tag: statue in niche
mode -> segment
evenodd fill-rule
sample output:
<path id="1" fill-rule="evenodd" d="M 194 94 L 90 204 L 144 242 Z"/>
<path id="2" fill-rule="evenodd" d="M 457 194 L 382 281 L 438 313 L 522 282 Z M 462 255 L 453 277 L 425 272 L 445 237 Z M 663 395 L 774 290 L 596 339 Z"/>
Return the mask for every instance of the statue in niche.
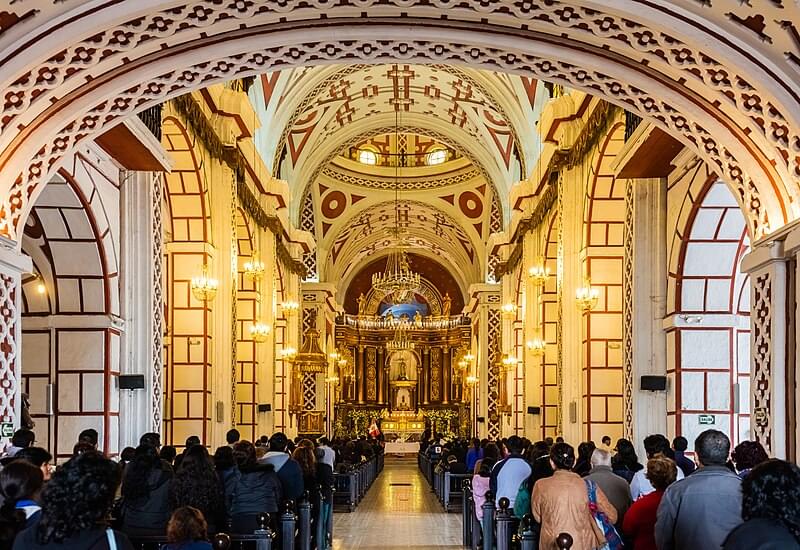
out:
<path id="1" fill-rule="evenodd" d="M 451 306 L 451 298 L 447 292 L 442 299 L 442 316 L 447 318 L 450 314 Z"/>
<path id="2" fill-rule="evenodd" d="M 414 323 L 417 328 L 421 328 L 423 323 L 423 318 L 421 313 L 418 309 L 416 313 L 414 316 Z"/>
<path id="3" fill-rule="evenodd" d="M 406 369 L 406 363 L 405 359 L 401 356 L 398 362 L 399 366 L 399 375 L 398 380 L 408 380 Z"/>
<path id="4" fill-rule="evenodd" d="M 366 314 L 366 296 L 362 293 L 361 293 L 357 300 L 358 306 L 358 315 L 361 316 Z"/>

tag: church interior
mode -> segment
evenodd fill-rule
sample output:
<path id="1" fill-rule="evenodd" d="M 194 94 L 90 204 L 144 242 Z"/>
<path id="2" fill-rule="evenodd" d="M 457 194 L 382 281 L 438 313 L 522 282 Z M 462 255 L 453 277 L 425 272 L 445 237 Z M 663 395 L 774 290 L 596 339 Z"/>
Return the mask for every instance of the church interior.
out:
<path id="1" fill-rule="evenodd" d="M 387 454 L 417 454 L 422 439 L 563 439 L 570 443 L 630 440 L 641 457 L 648 434 L 686 438 L 692 456 L 695 439 L 710 428 L 726 434 L 731 445 L 757 441 L 768 455 L 796 462 L 800 451 L 798 260 L 800 241 L 800 17 L 796 3 L 678 0 L 667 2 L 392 0 L 243 0 L 100 3 L 31 0 L 0 4 L 0 430 L 4 445 L 19 427 L 33 427 L 36 442 L 60 465 L 71 458 L 78 433 L 96 429 L 99 451 L 115 459 L 149 432 L 180 451 L 194 435 L 209 450 L 224 446 L 230 429 L 251 443 L 280 432 L 293 439 L 380 437 Z M 404 469 L 383 479 L 406 481 Z"/>

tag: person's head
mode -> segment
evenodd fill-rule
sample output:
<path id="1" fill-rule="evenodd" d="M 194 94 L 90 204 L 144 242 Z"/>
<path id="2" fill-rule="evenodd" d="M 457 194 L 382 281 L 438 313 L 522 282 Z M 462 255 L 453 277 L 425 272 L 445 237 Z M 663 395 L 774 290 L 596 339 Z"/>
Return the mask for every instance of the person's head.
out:
<path id="1" fill-rule="evenodd" d="M 297 444 L 298 447 L 307 447 L 313 449 L 314 445 L 313 441 L 307 438 L 302 438 Z"/>
<path id="2" fill-rule="evenodd" d="M 554 444 L 550 451 L 550 458 L 551 464 L 554 470 L 568 470 L 572 469 L 575 463 L 575 456 L 573 447 L 563 442 Z"/>
<path id="3" fill-rule="evenodd" d="M 481 462 L 479 470 L 478 475 L 485 478 L 491 476 L 492 469 L 496 463 L 496 460 L 493 458 L 484 458 Z"/>
<path id="4" fill-rule="evenodd" d="M 777 459 L 771 459 L 754 467 L 742 483 L 742 519 L 746 521 L 758 518 L 776 520 L 782 523 L 800 543 L 800 468 L 796 465 L 789 462 Z"/>
<path id="5" fill-rule="evenodd" d="M 321 437 L 319 440 L 319 445 L 322 446 L 329 446 L 330 444 L 330 442 L 328 438 L 326 437 Z"/>
<path id="6" fill-rule="evenodd" d="M 45 481 L 49 480 L 51 476 L 51 462 L 53 458 L 49 452 L 43 448 L 39 447 L 28 447 L 20 450 L 15 456 L 17 460 L 25 460 L 37 467 L 41 469 Z"/>
<path id="7" fill-rule="evenodd" d="M 655 490 L 663 491 L 672 483 L 676 480 L 677 474 L 677 468 L 676 463 L 672 460 L 663 456 L 658 456 L 648 460 L 647 467 L 646 476 L 653 486 Z"/>
<path id="8" fill-rule="evenodd" d="M 153 446 L 146 444 L 142 444 L 136 448 L 133 461 L 128 465 L 122 487 L 122 493 L 125 498 L 135 499 L 148 493 L 148 482 L 153 471 L 161 468 L 161 461 L 159 457 L 158 450 Z"/>
<path id="9" fill-rule="evenodd" d="M 688 448 L 688 440 L 682 436 L 678 436 L 673 439 L 672 446 L 673 450 L 677 452 L 685 452 Z"/>
<path id="10" fill-rule="evenodd" d="M 191 506 L 186 506 L 178 508 L 174 511 L 167 525 L 167 541 L 172 544 L 206 540 L 208 527 L 205 519 L 201 511 Z"/>
<path id="11" fill-rule="evenodd" d="M 245 440 L 237 442 L 233 446 L 233 458 L 236 464 L 240 469 L 247 468 L 253 468 L 256 464 L 255 446 L 251 442 Z"/>
<path id="12" fill-rule="evenodd" d="M 120 454 L 120 463 L 125 464 L 130 463 L 135 457 L 135 448 L 131 447 L 125 447 Z"/>
<path id="13" fill-rule="evenodd" d="M 157 449 L 161 447 L 161 439 L 160 434 L 153 432 L 148 432 L 141 436 L 139 441 L 140 445 L 148 445 L 153 447 Z"/>
<path id="14" fill-rule="evenodd" d="M 554 441 L 552 437 L 548 436 L 549 437 L 546 437 L 544 441 L 548 447 L 549 448 L 550 446 L 551 448 L 554 443 Z"/>
<path id="15" fill-rule="evenodd" d="M 303 445 L 299 445 L 294 451 L 292 456 L 299 464 L 305 476 L 314 476 L 316 473 L 316 461 L 313 448 Z"/>
<path id="16" fill-rule="evenodd" d="M 497 461 L 500 457 L 500 450 L 496 443 L 492 442 L 488 442 L 484 449 L 484 458 L 490 458 L 494 461 Z"/>
<path id="17" fill-rule="evenodd" d="M 99 435 L 98 430 L 91 428 L 87 428 L 80 432 L 78 438 L 78 443 L 86 443 L 92 446 L 96 449 L 98 445 Z"/>
<path id="18" fill-rule="evenodd" d="M 32 446 L 35 440 L 35 435 L 33 431 L 25 428 L 22 428 L 15 431 L 11 439 L 11 444 L 15 447 L 22 448 L 26 448 Z"/>
<path id="19" fill-rule="evenodd" d="M 186 449 L 185 451 L 178 470 L 196 471 L 197 470 L 207 470 L 212 468 L 212 463 L 207 450 L 203 445 L 196 445 Z"/>
<path id="20" fill-rule="evenodd" d="M 751 469 L 761 463 L 767 461 L 769 457 L 763 447 L 759 442 L 751 441 L 743 441 L 734 448 L 731 455 L 732 460 L 738 472 L 740 472 Z"/>
<path id="21" fill-rule="evenodd" d="M 480 447 L 481 443 L 479 439 L 477 438 L 473 438 L 471 441 L 471 446 L 477 451 Z"/>
<path id="22" fill-rule="evenodd" d="M 215 467 L 218 471 L 224 471 L 229 469 L 236 465 L 236 463 L 234 459 L 233 450 L 230 446 L 225 445 L 216 449 L 213 459 Z"/>
<path id="23" fill-rule="evenodd" d="M 583 461 L 589 461 L 591 457 L 592 453 L 595 449 L 595 445 L 592 441 L 580 443 L 578 449 L 578 460 Z"/>
<path id="24" fill-rule="evenodd" d="M 276 432 L 269 440 L 269 448 L 271 452 L 285 452 L 287 448 L 288 443 L 288 439 L 286 435 L 282 432 Z"/>
<path id="25" fill-rule="evenodd" d="M 173 464 L 177 455 L 177 449 L 173 446 L 168 445 L 161 448 L 159 455 L 161 459 L 170 464 Z"/>
<path id="26" fill-rule="evenodd" d="M 447 460 L 448 465 L 451 464 L 456 463 L 458 459 L 457 458 L 455 455 L 451 454 L 449 455 L 448 455 L 446 460 Z"/>
<path id="27" fill-rule="evenodd" d="M 730 441 L 727 435 L 720 431 L 711 429 L 703 432 L 695 439 L 695 452 L 700 463 L 704 466 L 710 466 L 715 465 L 724 466 L 728 459 L 730 452 Z"/>
<path id="28" fill-rule="evenodd" d="M 624 438 L 619 438 L 615 446 L 616 454 L 612 460 L 615 465 L 619 465 L 619 467 L 625 467 L 632 470 L 638 463 L 638 457 L 631 441 Z"/>
<path id="29" fill-rule="evenodd" d="M 237 443 L 240 439 L 240 432 L 236 429 L 230 429 L 226 434 L 226 442 L 230 445 Z"/>
<path id="30" fill-rule="evenodd" d="M 660 434 L 653 434 L 644 438 L 644 446 L 648 459 L 660 454 L 668 457 L 669 443 L 666 437 Z"/>
<path id="31" fill-rule="evenodd" d="M 44 476 L 42 470 L 37 466 L 25 460 L 17 459 L 4 467 L 0 473 L 0 489 L 5 498 L 4 505 L 14 506 L 18 501 L 26 499 L 33 499 L 37 497 L 44 484 Z"/>
<path id="32" fill-rule="evenodd" d="M 591 463 L 592 467 L 603 466 L 611 467 L 611 454 L 603 449 L 596 449 L 592 452 L 591 459 Z"/>
<path id="33" fill-rule="evenodd" d="M 506 443 L 506 447 L 511 454 L 521 454 L 524 448 L 524 444 L 522 439 L 515 435 L 510 437 L 509 437 Z"/>
<path id="34" fill-rule="evenodd" d="M 601 440 L 602 444 L 606 446 L 610 446 L 611 444 L 611 437 L 606 435 L 607 436 L 603 436 Z"/>
<path id="35" fill-rule="evenodd" d="M 200 439 L 197 435 L 192 435 L 187 438 L 185 442 L 185 448 L 187 449 L 194 446 L 202 444 L 201 443 Z"/>
<path id="36" fill-rule="evenodd" d="M 92 445 L 88 443 L 84 442 L 77 442 L 73 447 L 73 451 L 72 455 L 75 456 L 81 455 L 87 452 L 94 452 L 98 450 Z"/>
<path id="37" fill-rule="evenodd" d="M 564 438 L 561 436 L 557 436 L 555 442 L 556 443 L 564 443 Z"/>
<path id="38" fill-rule="evenodd" d="M 77 532 L 94 528 L 98 522 L 106 517 L 112 505 L 120 479 L 120 469 L 116 464 L 96 451 L 88 451 L 72 458 L 55 471 L 42 493 L 42 515 L 37 528 L 37 538 L 40 543 L 60 542 Z"/>

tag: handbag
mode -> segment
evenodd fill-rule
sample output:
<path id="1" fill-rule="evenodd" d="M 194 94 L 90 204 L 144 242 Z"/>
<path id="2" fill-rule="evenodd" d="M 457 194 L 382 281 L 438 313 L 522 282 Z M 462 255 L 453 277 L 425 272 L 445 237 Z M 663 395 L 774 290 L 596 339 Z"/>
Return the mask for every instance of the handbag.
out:
<path id="1" fill-rule="evenodd" d="M 521 483 L 517 492 L 513 509 L 514 516 L 520 519 L 526 514 L 531 513 L 531 495 L 527 485 L 527 480 Z"/>
<path id="2" fill-rule="evenodd" d="M 614 526 L 609 520 L 606 514 L 599 509 L 597 505 L 596 492 L 596 486 L 594 482 L 590 480 L 584 480 L 587 486 L 588 498 L 588 506 L 593 522 L 593 528 L 599 543 L 598 550 L 621 550 L 624 546 L 623 541 Z"/>

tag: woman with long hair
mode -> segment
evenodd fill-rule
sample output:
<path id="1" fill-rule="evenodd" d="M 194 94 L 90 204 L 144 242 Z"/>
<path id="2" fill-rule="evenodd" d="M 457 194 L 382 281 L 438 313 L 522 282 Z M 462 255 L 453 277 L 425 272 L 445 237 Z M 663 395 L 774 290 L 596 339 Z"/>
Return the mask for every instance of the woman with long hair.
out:
<path id="1" fill-rule="evenodd" d="M 134 460 L 127 466 L 122 486 L 122 530 L 130 536 L 154 536 L 163 535 L 170 516 L 169 495 L 173 473 L 160 458 L 156 448 L 146 443 L 137 447 Z"/>
<path id="2" fill-rule="evenodd" d="M 225 495 L 226 507 L 231 520 L 231 529 L 233 533 L 250 534 L 258 527 L 257 520 L 258 515 L 263 512 L 270 513 L 274 520 L 277 516 L 282 498 L 282 490 L 281 483 L 271 464 L 257 464 L 254 445 L 248 441 L 238 441 L 233 448 L 233 457 L 236 465 L 230 475 L 226 477 L 225 486 Z"/>
<path id="3" fill-rule="evenodd" d="M 0 508 L 0 550 L 7 550 L 11 549 L 14 539 L 19 531 L 34 524 L 39 518 L 41 509 L 37 501 L 44 482 L 44 477 L 42 472 L 39 468 L 25 460 L 18 459 L 5 466 L 0 473 L 0 490 L 5 500 Z"/>
<path id="4" fill-rule="evenodd" d="M 616 453 L 612 458 L 612 468 L 613 472 L 623 478 L 630 484 L 635 474 L 635 473 L 645 468 L 639 461 L 633 444 L 628 440 L 624 438 L 619 438 L 615 447 Z"/>
<path id="5" fill-rule="evenodd" d="M 742 482 L 742 519 L 745 521 L 729 534 L 723 546 L 724 550 L 800 550 L 800 468 L 795 464 L 777 459 L 771 459 L 754 467 Z"/>
<path id="6" fill-rule="evenodd" d="M 96 451 L 89 451 L 72 458 L 55 471 L 43 491 L 41 518 L 37 524 L 21 532 L 14 542 L 13 550 L 82 550 L 86 549 L 107 550 L 110 546 L 109 541 L 113 541 L 118 550 L 133 550 L 133 546 L 125 535 L 108 528 L 107 520 L 120 479 L 119 467 Z"/>
<path id="7" fill-rule="evenodd" d="M 174 510 L 184 507 L 191 507 L 200 511 L 205 519 L 210 533 L 215 533 L 217 528 L 225 525 L 224 493 L 222 485 L 206 448 L 200 444 L 188 448 L 184 454 L 179 467 L 175 474 L 170 490 L 170 507 Z"/>
<path id="8" fill-rule="evenodd" d="M 557 443 L 550 450 L 550 460 L 554 473 L 552 477 L 540 479 L 534 486 L 531 498 L 531 508 L 533 517 L 541 525 L 539 549 L 556 549 L 555 539 L 564 531 L 573 537 L 573 550 L 590 550 L 603 545 L 605 540 L 599 541 L 594 528 L 594 519 L 591 514 L 587 482 L 577 474 L 571 471 L 575 464 L 574 448 L 565 443 Z M 597 510 L 605 514 L 612 525 L 617 522 L 617 512 L 600 488 L 596 487 L 595 493 Z"/>
<path id="9" fill-rule="evenodd" d="M 751 470 L 757 465 L 767 461 L 769 457 L 760 442 L 752 441 L 742 441 L 732 450 L 731 458 L 737 473 L 741 479 L 745 479 Z"/>

